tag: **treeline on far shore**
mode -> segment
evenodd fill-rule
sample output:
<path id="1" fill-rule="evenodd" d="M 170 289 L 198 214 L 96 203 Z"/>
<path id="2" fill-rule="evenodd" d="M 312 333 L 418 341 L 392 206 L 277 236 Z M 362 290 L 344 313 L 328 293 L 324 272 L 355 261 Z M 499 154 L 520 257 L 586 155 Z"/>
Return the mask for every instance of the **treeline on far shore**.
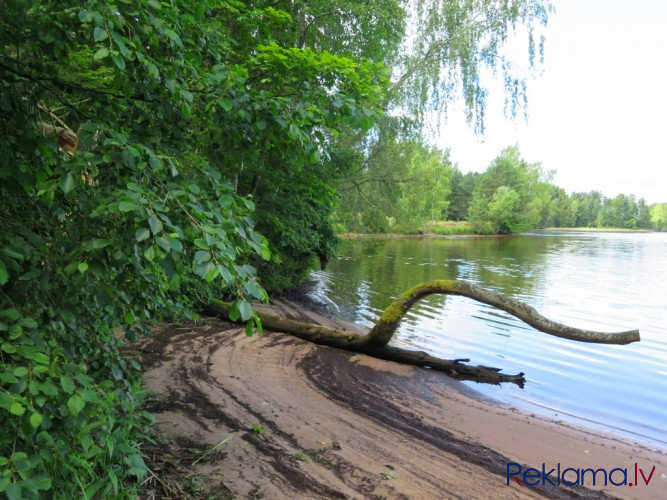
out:
<path id="1" fill-rule="evenodd" d="M 422 232 L 438 234 L 504 234 L 517 233 L 539 228 L 574 228 L 666 231 L 667 227 L 667 203 L 648 204 L 643 198 L 638 198 L 633 194 L 609 197 L 598 191 L 568 193 L 551 182 L 554 172 L 544 172 L 539 163 L 529 163 L 522 159 L 517 146 L 505 148 L 483 173 L 471 172 L 464 174 L 450 161 L 448 152 L 430 149 L 418 143 L 406 142 L 392 144 L 394 150 L 383 164 L 393 169 L 393 175 L 362 182 L 357 178 L 357 187 L 343 190 L 336 214 L 336 228 L 339 233 L 415 233 Z"/>

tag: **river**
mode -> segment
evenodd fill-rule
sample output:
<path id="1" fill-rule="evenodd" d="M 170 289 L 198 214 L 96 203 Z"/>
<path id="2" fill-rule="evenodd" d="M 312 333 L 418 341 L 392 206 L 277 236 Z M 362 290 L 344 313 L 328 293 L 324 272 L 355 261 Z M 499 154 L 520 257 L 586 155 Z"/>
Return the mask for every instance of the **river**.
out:
<path id="1" fill-rule="evenodd" d="M 338 257 L 323 271 L 313 272 L 316 298 L 328 304 L 334 314 L 369 328 L 396 296 L 418 283 L 432 279 L 464 279 L 524 300 L 548 318 L 579 328 L 611 332 L 640 329 L 641 342 L 623 346 L 594 345 L 566 340 L 538 332 L 505 312 L 467 298 L 452 296 L 431 296 L 418 303 L 407 316 L 392 344 L 406 348 L 422 350 L 444 358 L 470 358 L 471 363 L 500 367 L 506 374 L 525 372 L 527 381 L 523 390 L 514 384 L 495 386 L 465 382 L 482 393 L 521 408 L 558 419 L 575 420 L 665 446 L 667 442 L 667 233 L 542 232 L 506 237 L 472 238 L 405 238 L 344 240 Z"/>

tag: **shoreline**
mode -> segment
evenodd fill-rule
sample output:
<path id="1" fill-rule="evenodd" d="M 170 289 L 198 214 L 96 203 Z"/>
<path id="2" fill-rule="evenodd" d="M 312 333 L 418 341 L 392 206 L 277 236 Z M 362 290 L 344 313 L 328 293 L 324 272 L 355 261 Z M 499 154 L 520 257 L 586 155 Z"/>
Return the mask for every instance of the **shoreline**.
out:
<path id="1" fill-rule="evenodd" d="M 663 498 L 667 485 L 667 450 L 626 437 L 521 411 L 490 399 L 443 374 L 316 345 L 279 333 L 267 332 L 261 337 L 246 337 L 240 327 L 212 318 L 202 318 L 201 326 L 160 324 L 152 337 L 137 342 L 139 360 L 145 368 L 145 387 L 156 394 L 156 403 L 147 409 L 156 416 L 156 427 L 173 446 L 207 451 L 230 435 L 234 436 L 220 448 L 215 461 L 202 460 L 188 472 L 200 478 L 202 491 L 230 491 L 230 495 L 218 498 L 401 498 L 573 498 Z M 655 465 L 648 486 L 640 478 L 638 487 L 587 484 L 583 486 L 521 485 L 506 480 L 508 462 L 547 471 L 560 463 L 563 468 L 627 468 L 628 482 L 634 482 L 634 464 L 648 475 Z M 334 326 L 341 323 L 310 306 L 280 298 L 271 306 L 263 306 L 298 319 Z"/>
<path id="2" fill-rule="evenodd" d="M 538 413 L 543 415 L 545 419 L 556 421 L 566 420 L 573 425 L 595 429 L 601 432 L 621 436 L 628 440 L 641 442 L 648 446 L 664 447 L 667 451 L 667 442 L 641 433 L 607 424 L 553 407 L 546 406 L 523 398 L 502 397 L 493 390 L 485 390 L 486 387 L 497 387 L 473 381 L 462 381 L 461 387 L 476 393 L 477 397 L 509 407 L 517 407 L 525 413 L 531 414 Z M 277 303 L 284 301 L 291 302 L 290 307 L 266 307 L 263 312 L 278 314 L 295 319 L 308 322 L 316 322 L 324 317 L 338 327 L 362 333 L 368 333 L 368 329 L 349 321 L 338 317 L 328 304 L 321 302 L 311 294 L 315 281 L 309 280 L 288 290 L 284 294 L 277 297 Z M 295 314 L 297 310 L 310 310 L 316 312 L 318 316 L 310 317 L 306 314 Z M 256 307 L 263 308 L 263 304 L 257 303 Z"/>
<path id="3" fill-rule="evenodd" d="M 398 233 L 341 233 L 336 235 L 340 238 L 345 240 L 364 239 L 381 239 L 420 238 L 445 238 L 452 239 L 475 238 L 503 238 L 517 236 L 528 235 L 532 233 L 565 232 L 600 233 L 627 233 L 629 234 L 658 233 L 662 231 L 643 229 L 615 228 L 573 228 L 549 227 L 547 228 L 535 228 L 525 232 L 520 233 L 502 234 L 480 234 L 470 233 L 452 234 L 422 233 L 410 233 L 406 234 Z"/>

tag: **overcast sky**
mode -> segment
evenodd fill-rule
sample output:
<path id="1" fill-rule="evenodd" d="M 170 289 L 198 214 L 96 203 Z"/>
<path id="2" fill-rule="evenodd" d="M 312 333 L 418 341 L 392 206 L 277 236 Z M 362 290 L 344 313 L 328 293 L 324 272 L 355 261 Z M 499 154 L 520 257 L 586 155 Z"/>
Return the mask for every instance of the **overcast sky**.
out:
<path id="1" fill-rule="evenodd" d="M 553 0 L 556 9 L 546 30 L 545 62 L 542 74 L 529 80 L 529 115 L 527 124 L 522 117 L 513 122 L 503 118 L 502 99 L 491 103 L 486 114 L 486 132 L 483 138 L 476 136 L 465 122 L 462 109 L 451 109 L 447 123 L 440 130 L 439 147 L 451 147 L 451 156 L 462 172 L 483 171 L 505 146 L 517 144 L 524 159 L 530 162 L 541 162 L 544 169 L 557 171 L 553 182 L 568 192 L 597 190 L 612 198 L 621 193 L 645 198 L 648 203 L 667 202 L 667 0 Z"/>

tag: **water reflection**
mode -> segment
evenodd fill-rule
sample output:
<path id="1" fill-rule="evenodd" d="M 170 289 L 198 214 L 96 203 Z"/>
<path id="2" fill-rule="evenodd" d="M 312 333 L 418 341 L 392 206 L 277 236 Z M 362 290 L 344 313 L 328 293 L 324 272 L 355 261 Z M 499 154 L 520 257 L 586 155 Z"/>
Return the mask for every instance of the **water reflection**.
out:
<path id="1" fill-rule="evenodd" d="M 530 303 L 548 317 L 577 327 L 608 331 L 641 329 L 642 342 L 628 346 L 605 346 L 577 343 L 541 334 L 501 310 L 458 296 L 431 296 L 416 305 L 401 326 L 394 343 L 404 347 L 425 350 L 439 356 L 451 358 L 467 357 L 475 363 L 502 367 L 506 373 L 526 372 L 528 382 L 524 390 L 512 387 L 497 388 L 475 385 L 484 392 L 506 399 L 558 410 L 667 444 L 667 431 L 663 428 L 667 415 L 667 335 L 663 332 L 667 313 L 667 234 L 571 233 L 538 233 L 513 237 L 492 238 L 352 240 L 343 243 L 341 257 L 331 263 L 326 272 L 313 273 L 318 283 L 317 295 L 345 318 L 370 327 L 385 307 L 398 295 L 418 283 L 432 279 L 465 279 L 508 294 Z"/>

